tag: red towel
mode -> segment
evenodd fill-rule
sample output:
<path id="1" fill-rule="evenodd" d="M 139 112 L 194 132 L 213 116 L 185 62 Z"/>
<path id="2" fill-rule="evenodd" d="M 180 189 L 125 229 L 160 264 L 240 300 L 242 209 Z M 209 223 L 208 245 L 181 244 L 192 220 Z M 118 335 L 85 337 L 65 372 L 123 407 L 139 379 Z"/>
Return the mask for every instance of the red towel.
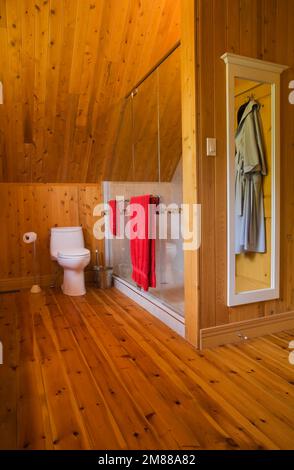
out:
<path id="1" fill-rule="evenodd" d="M 149 237 L 149 231 L 151 234 L 154 227 L 154 211 L 150 211 L 149 204 L 155 204 L 157 201 L 149 195 L 143 195 L 145 196 L 132 197 L 130 201 L 131 207 L 131 220 L 137 219 L 134 223 L 134 232 L 136 233 L 131 234 L 130 245 L 131 260 L 133 269 L 132 278 L 138 286 L 142 287 L 146 292 L 149 287 L 156 287 L 155 258 L 155 237 L 153 238 Z M 141 204 L 143 211 L 138 213 L 136 211 L 132 204 Z"/>
<path id="2" fill-rule="evenodd" d="M 109 200 L 108 203 L 110 207 L 110 230 L 113 236 L 116 236 L 117 234 L 117 204 L 116 200 Z"/>

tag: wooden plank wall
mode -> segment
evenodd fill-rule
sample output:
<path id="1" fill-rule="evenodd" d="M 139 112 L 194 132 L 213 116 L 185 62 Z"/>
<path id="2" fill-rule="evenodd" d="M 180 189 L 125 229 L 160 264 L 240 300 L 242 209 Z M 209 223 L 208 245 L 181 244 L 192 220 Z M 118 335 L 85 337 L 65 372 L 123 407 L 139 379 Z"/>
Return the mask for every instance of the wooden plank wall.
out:
<path id="1" fill-rule="evenodd" d="M 94 206 L 101 201 L 101 185 L 54 184 L 14 184 L 0 183 L 0 191 L 1 210 L 0 215 L 0 243 L 1 247 L 0 258 L 0 287 L 4 290 L 6 285 L 9 289 L 22 287 L 25 283 L 25 278 L 31 278 L 33 273 L 32 252 L 32 245 L 25 245 L 22 240 L 23 234 L 28 231 L 35 231 L 38 235 L 38 245 L 37 243 L 39 271 L 43 278 L 49 277 L 55 269 L 49 254 L 49 229 L 54 226 L 74 226 L 83 225 L 86 246 L 94 253 L 95 249 L 103 250 L 103 244 L 95 239 L 92 233 L 93 225 L 96 220 L 92 215 Z"/>
<path id="2" fill-rule="evenodd" d="M 95 182 L 103 179 L 104 166 L 112 154 L 125 96 L 135 85 L 180 39 L 180 0 L 0 0 L 0 79 L 3 83 L 4 95 L 4 104 L 0 106 L 0 182 Z"/>
<path id="3" fill-rule="evenodd" d="M 294 107 L 288 103 L 289 81 L 294 79 L 294 0 L 196 0 L 198 21 L 197 55 L 199 79 L 198 93 L 200 104 L 200 129 L 198 135 L 200 144 L 199 159 L 200 174 L 199 178 L 203 218 L 202 223 L 201 272 L 201 324 L 202 328 L 294 310 L 294 168 Z M 225 52 L 232 52 L 243 55 L 289 65 L 290 69 L 282 76 L 281 117 L 281 282 L 281 300 L 231 308 L 226 307 L 226 212 L 227 208 L 226 191 L 226 99 L 225 66 L 220 57 Z M 206 137 L 217 137 L 217 158 L 206 157 Z"/>

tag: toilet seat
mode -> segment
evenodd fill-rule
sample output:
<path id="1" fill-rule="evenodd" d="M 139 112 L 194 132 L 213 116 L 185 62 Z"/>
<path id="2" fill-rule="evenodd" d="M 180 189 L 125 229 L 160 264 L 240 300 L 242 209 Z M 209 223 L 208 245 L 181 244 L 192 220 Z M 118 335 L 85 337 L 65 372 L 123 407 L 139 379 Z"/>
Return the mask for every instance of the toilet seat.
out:
<path id="1" fill-rule="evenodd" d="M 72 249 L 74 248 L 70 249 L 64 249 L 62 250 L 57 253 L 58 258 L 69 259 L 85 257 L 89 255 L 90 255 L 90 250 L 85 248 L 80 248 Z"/>

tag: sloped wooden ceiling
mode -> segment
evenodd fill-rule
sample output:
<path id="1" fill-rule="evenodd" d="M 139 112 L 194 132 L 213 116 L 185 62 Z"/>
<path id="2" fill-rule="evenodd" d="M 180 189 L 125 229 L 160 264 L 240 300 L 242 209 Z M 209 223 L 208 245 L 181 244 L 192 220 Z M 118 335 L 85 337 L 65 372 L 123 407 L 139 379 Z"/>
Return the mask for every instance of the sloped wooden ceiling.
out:
<path id="1" fill-rule="evenodd" d="M 104 178 L 104 169 L 112 152 L 125 95 L 180 38 L 180 0 L 0 0 L 0 79 L 3 83 L 4 104 L 0 106 L 0 181 L 17 182 L 95 182 Z"/>

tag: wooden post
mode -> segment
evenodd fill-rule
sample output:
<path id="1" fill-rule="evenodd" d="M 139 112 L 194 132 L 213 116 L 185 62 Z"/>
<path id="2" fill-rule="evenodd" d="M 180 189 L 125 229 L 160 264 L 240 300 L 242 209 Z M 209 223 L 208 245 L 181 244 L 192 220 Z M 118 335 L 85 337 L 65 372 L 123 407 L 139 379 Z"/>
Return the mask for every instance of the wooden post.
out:
<path id="1" fill-rule="evenodd" d="M 181 46 L 182 58 L 181 69 L 182 91 L 182 135 L 183 175 L 183 202 L 187 204 L 195 204 L 199 201 L 198 194 L 197 149 L 197 135 L 196 88 L 197 83 L 196 66 L 196 0 L 182 0 L 181 7 Z M 187 340 L 198 349 L 199 344 L 199 251 L 184 251 L 184 273 L 185 295 L 185 335 Z"/>

